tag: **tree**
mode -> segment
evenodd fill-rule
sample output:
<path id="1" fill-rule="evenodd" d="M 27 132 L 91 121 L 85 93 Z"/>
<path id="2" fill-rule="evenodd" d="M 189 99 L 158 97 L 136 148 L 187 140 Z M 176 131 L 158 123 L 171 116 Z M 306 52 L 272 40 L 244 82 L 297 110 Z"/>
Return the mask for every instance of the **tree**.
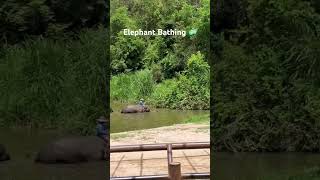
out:
<path id="1" fill-rule="evenodd" d="M 87 1 L 83 0 L 70 0 L 64 1 L 60 0 L 56 1 L 52 0 L 33 0 L 29 1 L 9 0 L 0 2 L 0 40 L 1 44 L 8 44 L 17 43 L 31 36 L 45 36 L 61 38 L 66 32 L 70 36 L 84 28 L 98 27 L 99 24 L 107 24 L 108 12 L 107 2 L 100 0 Z"/>

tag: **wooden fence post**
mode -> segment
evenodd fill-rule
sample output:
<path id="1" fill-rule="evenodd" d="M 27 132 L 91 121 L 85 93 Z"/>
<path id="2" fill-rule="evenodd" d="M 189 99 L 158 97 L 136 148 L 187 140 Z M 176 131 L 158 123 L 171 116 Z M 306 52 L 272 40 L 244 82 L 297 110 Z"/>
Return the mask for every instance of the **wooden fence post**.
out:
<path id="1" fill-rule="evenodd" d="M 169 176 L 170 180 L 181 180 L 181 167 L 180 163 L 171 162 L 169 165 Z"/>

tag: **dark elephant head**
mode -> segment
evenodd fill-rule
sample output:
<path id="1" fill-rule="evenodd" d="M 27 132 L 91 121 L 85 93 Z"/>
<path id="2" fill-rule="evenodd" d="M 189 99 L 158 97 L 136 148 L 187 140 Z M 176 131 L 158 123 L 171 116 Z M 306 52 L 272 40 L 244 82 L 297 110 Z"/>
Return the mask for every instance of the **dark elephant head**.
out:
<path id="1" fill-rule="evenodd" d="M 150 112 L 150 108 L 149 108 L 146 106 L 143 108 L 144 112 Z"/>

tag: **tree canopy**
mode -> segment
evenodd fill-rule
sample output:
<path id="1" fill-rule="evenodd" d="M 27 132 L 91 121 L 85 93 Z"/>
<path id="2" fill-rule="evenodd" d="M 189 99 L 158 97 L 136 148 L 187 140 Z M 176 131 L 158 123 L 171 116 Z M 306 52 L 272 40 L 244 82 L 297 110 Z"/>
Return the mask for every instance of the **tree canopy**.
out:
<path id="1" fill-rule="evenodd" d="M 81 0 L 31 0 L 27 1 L 19 0 L 0 1 L 0 35 L 1 33 L 0 42 L 2 44 L 10 44 L 19 42 L 27 37 L 42 36 L 60 38 L 75 35 L 74 33 L 78 32 L 84 28 L 88 28 L 97 27 L 98 24 L 107 24 L 108 18 L 108 11 L 107 2 L 103 0 L 93 0 L 89 1 Z"/>
<path id="2" fill-rule="evenodd" d="M 111 16 L 110 20 L 111 34 L 111 70 L 113 76 L 111 82 L 111 97 L 113 100 L 134 101 L 142 97 L 157 107 L 167 108 L 188 109 L 209 109 L 209 68 L 208 64 L 209 48 L 209 25 L 210 13 L 209 0 L 199 0 L 195 1 L 183 0 L 172 0 L 174 1 L 160 0 L 151 1 L 147 0 L 111 0 Z M 152 31 L 160 29 L 164 30 L 175 29 L 194 33 L 185 37 L 179 36 L 126 36 L 123 31 L 124 29 Z M 150 80 L 147 76 L 153 77 Z"/>

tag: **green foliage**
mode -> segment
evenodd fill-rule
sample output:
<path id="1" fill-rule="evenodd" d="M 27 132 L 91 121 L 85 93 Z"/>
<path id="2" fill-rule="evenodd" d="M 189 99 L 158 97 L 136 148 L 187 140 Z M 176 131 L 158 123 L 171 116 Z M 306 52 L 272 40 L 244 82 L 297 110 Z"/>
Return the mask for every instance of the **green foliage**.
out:
<path id="1" fill-rule="evenodd" d="M 111 25 L 110 30 L 111 28 L 111 34 L 116 34 L 120 32 L 121 31 L 126 28 L 130 28 L 132 29 L 136 27 L 135 23 L 136 22 L 129 18 L 129 17 L 127 8 L 123 7 L 121 7 L 117 9 L 111 9 L 112 13 L 112 15 L 110 19 L 110 23 Z M 115 37 L 112 37 L 112 41 L 114 44 L 115 40 Z"/>
<path id="2" fill-rule="evenodd" d="M 0 44 L 10 44 L 19 42 L 30 36 L 39 36 L 39 35 L 57 38 L 63 36 L 70 38 L 69 36 L 74 35 L 74 32 L 79 32 L 83 28 L 88 28 L 95 27 L 100 24 L 106 23 L 108 10 L 106 1 L 102 0 L 85 1 L 83 0 L 78 1 L 70 0 L 59 0 L 55 1 L 37 0 L 26 1 L 12 0 L 0 1 Z"/>
<path id="3" fill-rule="evenodd" d="M 168 79 L 170 80 L 166 80 L 161 83 L 156 85 L 151 97 L 151 103 L 156 107 L 167 108 L 171 108 L 171 105 L 176 102 L 176 100 L 177 80 L 175 79 Z"/>
<path id="4" fill-rule="evenodd" d="M 185 72 L 179 76 L 179 80 L 177 86 L 177 100 L 176 104 L 172 107 L 183 107 L 187 109 L 209 109 L 209 98 L 210 94 L 209 89 L 209 73 L 210 69 L 209 65 L 205 62 L 204 57 L 199 51 L 197 54 L 193 54 L 189 59 L 187 63 L 187 68 Z"/>
<path id="5" fill-rule="evenodd" d="M 152 96 L 153 103 L 158 107 L 163 107 L 181 109 L 209 109 L 209 98 L 210 94 L 209 89 L 209 71 L 210 69 L 208 65 L 204 60 L 204 56 L 199 52 L 197 54 L 193 54 L 189 59 L 187 63 L 187 69 L 174 80 L 168 80 L 161 84 L 157 85 Z"/>
<path id="6" fill-rule="evenodd" d="M 164 52 L 165 48 L 165 44 L 163 39 L 159 37 L 157 37 L 151 42 L 147 44 L 149 45 L 147 45 L 143 59 L 144 66 L 147 68 L 153 66 L 153 65 L 157 65 L 160 60 L 163 59 Z"/>
<path id="7" fill-rule="evenodd" d="M 117 38 L 115 45 L 111 45 L 111 57 L 112 61 L 111 63 L 112 73 L 116 74 L 119 73 L 127 72 L 136 70 L 140 70 L 143 66 L 143 62 L 142 60 L 145 46 L 143 40 L 139 38 L 129 37 L 130 36 L 125 37 L 124 35 L 119 35 Z"/>
<path id="8" fill-rule="evenodd" d="M 318 116 L 317 101 L 319 94 L 318 90 L 311 85 L 299 79 L 291 81 L 287 80 L 283 69 L 279 64 L 279 55 L 270 49 L 265 49 L 257 52 L 252 56 L 247 55 L 241 48 L 233 46 L 225 47 L 223 60 L 215 66 L 214 70 L 216 76 L 214 77 L 215 89 L 213 89 L 214 98 L 214 127 L 213 134 L 217 137 L 214 142 L 217 149 L 221 150 L 244 151 L 318 151 L 319 143 L 313 139 L 317 138 L 320 131 Z"/>
<path id="9" fill-rule="evenodd" d="M 186 0 L 180 1 L 171 1 L 159 0 L 155 1 L 135 0 L 126 1 L 120 0 L 111 1 L 112 6 L 111 13 L 111 25 L 112 31 L 111 35 L 112 43 L 112 49 L 111 54 L 113 62 L 112 70 L 113 74 L 117 74 L 127 71 L 138 70 L 142 67 L 152 69 L 154 64 L 161 63 L 162 74 L 165 79 L 173 78 L 179 73 L 185 70 L 188 57 L 193 53 L 201 50 L 207 57 L 209 49 L 209 42 L 206 36 L 209 32 L 209 0 L 203 0 L 196 2 L 190 2 Z M 127 28 L 137 30 L 178 29 L 187 31 L 195 28 L 200 30 L 195 38 L 162 36 L 152 37 L 148 36 L 138 37 L 124 37 L 127 39 L 134 39 L 127 43 L 123 38 L 123 29 Z M 144 42 L 142 50 L 139 42 L 131 42 L 135 40 Z M 128 54 L 132 54 L 132 47 L 137 53 L 132 56 L 128 57 Z M 136 69 L 128 66 L 133 63 Z"/>
<path id="10" fill-rule="evenodd" d="M 188 68 L 181 74 L 177 78 L 165 80 L 160 83 L 156 84 L 156 80 L 154 77 L 154 72 L 147 69 L 128 74 L 120 74 L 112 77 L 111 82 L 111 100 L 127 102 L 136 102 L 141 98 L 146 99 L 146 102 L 156 107 L 164 108 L 187 109 L 209 109 L 209 66 L 204 60 L 204 56 L 199 52 L 191 56 L 188 61 Z"/>
<path id="11" fill-rule="evenodd" d="M 178 75 L 178 73 L 184 70 L 186 65 L 185 66 L 186 62 L 185 63 L 184 59 L 178 57 L 175 53 L 171 52 L 170 52 L 162 59 L 160 63 L 161 65 L 164 76 L 165 79 L 169 79 L 174 77 Z"/>
<path id="12" fill-rule="evenodd" d="M 150 96 L 153 90 L 154 86 L 154 82 L 152 76 L 152 74 L 150 70 L 141 70 L 143 71 L 138 71 L 134 73 L 126 74 L 121 74 L 112 77 L 110 86 L 111 90 L 111 100 L 117 101 L 128 102 L 136 102 L 141 98 L 147 99 L 148 96 Z"/>
<path id="13" fill-rule="evenodd" d="M 209 0 L 192 1 L 184 0 L 180 1 L 174 0 L 175 1 L 158 0 L 154 1 L 142 0 L 113 0 L 111 12 L 112 41 L 111 50 L 112 63 L 111 65 L 113 77 L 111 83 L 111 96 L 113 100 L 135 102 L 142 97 L 149 103 L 157 107 L 183 109 L 209 109 L 209 67 L 207 63 L 209 47 L 209 42 L 206 35 L 209 33 Z M 151 36 L 124 36 L 122 30 L 126 28 L 134 30 L 140 30 L 175 29 L 188 31 L 191 29 L 198 29 L 197 35 L 193 37 Z M 148 72 L 152 82 L 146 82 L 142 79 L 143 75 L 142 72 Z M 146 92 L 138 90 L 142 87 L 149 88 Z M 146 83 L 139 86 L 139 81 Z"/>
<path id="14" fill-rule="evenodd" d="M 243 23 L 228 28 L 239 34 L 238 38 L 235 42 L 229 37 L 230 31 L 223 33 L 223 39 L 220 34 L 215 34 L 216 40 L 223 48 L 213 51 L 212 74 L 212 102 L 213 146 L 215 150 L 224 151 L 300 151 L 319 152 L 319 135 L 320 131 L 319 120 L 319 66 L 319 41 L 320 17 L 309 2 L 298 0 L 272 1 L 266 0 L 249 1 L 245 12 L 248 24 Z M 243 29 L 245 33 L 240 33 Z"/>
<path id="15" fill-rule="evenodd" d="M 160 65 L 156 64 L 152 65 L 151 67 L 153 80 L 157 83 L 160 83 L 164 78 L 163 72 L 162 71 L 162 67 Z"/>
<path id="16" fill-rule="evenodd" d="M 248 45 L 258 47 L 266 45 L 278 48 L 281 53 L 284 57 L 281 63 L 284 63 L 287 69 L 287 74 L 293 79 L 304 78 L 302 79 L 310 78 L 315 83 L 319 84 L 320 71 L 319 58 L 320 36 L 319 38 L 320 30 L 320 14 L 316 13 L 314 9 L 309 2 L 298 0 L 276 1 L 266 1 L 265 0 L 250 4 L 250 19 L 252 19 L 252 24 L 249 30 L 250 35 Z"/>
<path id="17" fill-rule="evenodd" d="M 55 41 L 48 39 L 40 39 L 27 41 L 22 45 L 9 47 L 4 50 L 0 60 L 0 125 L 6 125 L 27 126 L 43 128 L 60 128 L 84 134 L 92 133 L 95 125 L 95 119 L 102 114 L 106 114 L 104 101 L 105 99 L 107 75 L 107 67 L 106 34 L 105 29 L 100 29 L 96 31 L 89 30 L 81 32 L 79 36 L 79 40 L 61 41 Z"/>

